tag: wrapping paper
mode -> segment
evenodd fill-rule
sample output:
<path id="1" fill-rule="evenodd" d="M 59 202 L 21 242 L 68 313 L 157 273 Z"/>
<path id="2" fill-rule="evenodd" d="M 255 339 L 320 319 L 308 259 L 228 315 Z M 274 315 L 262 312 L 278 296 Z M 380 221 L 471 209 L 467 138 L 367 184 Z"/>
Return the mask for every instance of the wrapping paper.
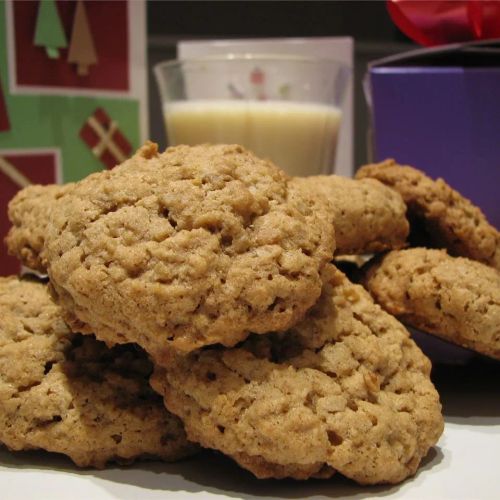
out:
<path id="1" fill-rule="evenodd" d="M 130 155 L 132 151 L 132 147 L 130 143 L 119 129 L 118 123 L 112 120 L 106 112 L 102 108 L 98 108 L 86 121 L 80 132 L 80 136 L 89 147 L 94 155 L 109 169 L 126 160 Z"/>

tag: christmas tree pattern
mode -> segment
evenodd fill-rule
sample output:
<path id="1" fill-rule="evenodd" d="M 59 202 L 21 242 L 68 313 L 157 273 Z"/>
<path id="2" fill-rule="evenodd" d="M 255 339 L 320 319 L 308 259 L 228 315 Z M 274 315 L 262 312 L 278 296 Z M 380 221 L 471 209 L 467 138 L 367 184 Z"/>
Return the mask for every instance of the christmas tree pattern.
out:
<path id="1" fill-rule="evenodd" d="M 84 76 L 88 74 L 89 70 L 89 66 L 97 63 L 97 56 L 93 39 L 83 1 L 79 0 L 77 4 L 74 20 L 68 57 L 68 62 L 77 64 L 77 72 L 79 76 Z"/>
<path id="2" fill-rule="evenodd" d="M 55 0 L 40 0 L 38 13 L 35 32 L 35 45 L 45 47 L 46 52 L 48 57 L 56 60 L 59 56 L 59 49 L 67 47 L 67 41 L 63 26 L 60 19 Z"/>

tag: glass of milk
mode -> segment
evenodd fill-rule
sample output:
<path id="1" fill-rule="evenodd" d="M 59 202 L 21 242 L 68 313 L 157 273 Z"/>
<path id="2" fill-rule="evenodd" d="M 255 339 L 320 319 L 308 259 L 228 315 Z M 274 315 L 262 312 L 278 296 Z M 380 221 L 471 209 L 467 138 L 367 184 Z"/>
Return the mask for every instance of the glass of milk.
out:
<path id="1" fill-rule="evenodd" d="M 334 171 L 337 138 L 341 121 L 343 97 L 350 77 L 350 69 L 334 60 L 291 55 L 227 54 L 222 56 L 209 56 L 196 59 L 167 61 L 156 65 L 155 72 L 163 103 L 168 144 L 233 143 L 241 144 L 263 158 L 269 158 L 291 175 L 303 176 L 330 173 Z"/>

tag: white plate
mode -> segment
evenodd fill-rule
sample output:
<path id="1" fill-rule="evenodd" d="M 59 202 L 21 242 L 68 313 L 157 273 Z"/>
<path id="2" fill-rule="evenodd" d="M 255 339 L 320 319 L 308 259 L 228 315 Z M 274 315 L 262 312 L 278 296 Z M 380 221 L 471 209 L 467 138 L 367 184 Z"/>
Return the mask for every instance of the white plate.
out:
<path id="1" fill-rule="evenodd" d="M 116 499 L 212 499 L 216 498 L 319 499 L 343 498 L 354 499 L 380 498 L 431 499 L 500 499 L 499 465 L 500 441 L 500 392 L 498 387 L 500 363 L 476 362 L 465 367 L 449 367 L 437 374 L 437 382 L 442 398 L 446 422 L 445 431 L 438 444 L 424 460 L 416 476 L 397 486 L 361 487 L 338 475 L 329 480 L 291 481 L 260 481 L 222 456 L 208 452 L 198 457 L 175 464 L 141 463 L 126 468 L 114 467 L 101 471 L 76 469 L 68 459 L 39 452 L 11 453 L 0 449 L 0 500 L 36 499 L 41 500 L 78 499 L 93 500 Z"/>

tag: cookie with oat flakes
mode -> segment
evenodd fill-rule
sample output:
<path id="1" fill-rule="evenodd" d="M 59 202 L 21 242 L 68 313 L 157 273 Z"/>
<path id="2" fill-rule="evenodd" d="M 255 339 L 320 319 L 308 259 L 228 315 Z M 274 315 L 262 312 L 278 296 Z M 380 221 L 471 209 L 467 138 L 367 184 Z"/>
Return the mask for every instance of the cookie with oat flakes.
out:
<path id="1" fill-rule="evenodd" d="M 148 142 L 132 158 L 111 170 L 94 174 L 75 184 L 69 195 L 59 199 L 53 207 L 44 252 L 48 265 L 48 272 L 57 300 L 66 312 L 66 319 L 75 330 L 92 333 L 109 344 L 135 342 L 144 348 L 159 362 L 166 362 L 171 349 L 187 352 L 211 343 L 234 345 L 252 332 L 261 333 L 285 329 L 299 321 L 318 298 L 321 290 L 321 270 L 331 258 L 334 247 L 333 227 L 328 214 L 319 213 L 311 208 L 311 200 L 288 191 L 288 179 L 280 169 L 236 145 L 176 146 L 159 155 L 156 145 Z"/>
<path id="2" fill-rule="evenodd" d="M 449 256 L 444 250 L 413 248 L 405 250 L 391 252 L 366 264 L 364 271 L 363 283 L 378 303 L 386 310 L 407 324 L 451 342 L 500 360 L 500 273 L 491 267 L 469 259 Z"/>
<path id="3" fill-rule="evenodd" d="M 334 223 L 336 246 L 336 254 L 368 254 L 385 250 L 405 247 L 409 229 L 409 225 L 406 216 L 406 206 L 399 194 L 375 179 L 356 180 L 335 175 L 323 176 L 296 177 L 291 180 L 290 184 L 293 188 L 315 194 L 318 199 L 324 198 L 326 206 L 321 209 L 332 215 Z"/>
<path id="4" fill-rule="evenodd" d="M 159 396 L 150 389 L 148 378 L 153 366 L 144 352 L 133 346 L 120 346 L 110 349 L 92 336 L 71 333 L 62 319 L 60 308 L 51 300 L 46 284 L 11 277 L 0 279 L 0 442 L 12 450 L 42 449 L 67 455 L 79 466 L 103 468 L 108 461 L 128 463 L 140 458 L 156 458 L 168 461 L 177 460 L 194 453 L 198 447 L 187 441 L 182 424 L 178 418 L 166 411 Z"/>
<path id="5" fill-rule="evenodd" d="M 469 200 L 452 188 L 442 179 L 433 180 L 415 167 L 398 165 L 394 160 L 387 160 L 382 163 L 367 165 L 360 168 L 356 174 L 357 179 L 371 178 L 376 179 L 400 193 L 408 208 L 412 236 L 418 241 L 418 246 L 446 248 L 451 255 L 466 257 L 494 267 L 500 271 L 500 232 L 488 222 L 482 211 Z"/>
<path id="6" fill-rule="evenodd" d="M 189 438 L 205 447 L 220 450 L 260 478 L 284 478 L 329 477 L 336 471 L 362 484 L 397 483 L 414 474 L 421 460 L 437 441 L 444 428 L 439 397 L 430 379 L 430 362 L 410 338 L 408 332 L 395 318 L 384 312 L 361 286 L 350 283 L 344 275 L 331 265 L 324 270 L 325 283 L 321 297 L 302 322 L 287 332 L 252 336 L 234 349 L 210 347 L 177 358 L 167 367 L 156 367 L 151 380 L 153 388 L 163 395 L 167 408 L 183 420 Z"/>
<path id="7" fill-rule="evenodd" d="M 12 224 L 5 241 L 9 254 L 19 259 L 23 265 L 41 273 L 46 273 L 46 265 L 42 258 L 42 254 L 50 215 L 50 211 L 56 200 L 70 190 L 73 184 L 53 185 L 33 185 L 20 190 L 8 204 L 8 217 Z"/>

